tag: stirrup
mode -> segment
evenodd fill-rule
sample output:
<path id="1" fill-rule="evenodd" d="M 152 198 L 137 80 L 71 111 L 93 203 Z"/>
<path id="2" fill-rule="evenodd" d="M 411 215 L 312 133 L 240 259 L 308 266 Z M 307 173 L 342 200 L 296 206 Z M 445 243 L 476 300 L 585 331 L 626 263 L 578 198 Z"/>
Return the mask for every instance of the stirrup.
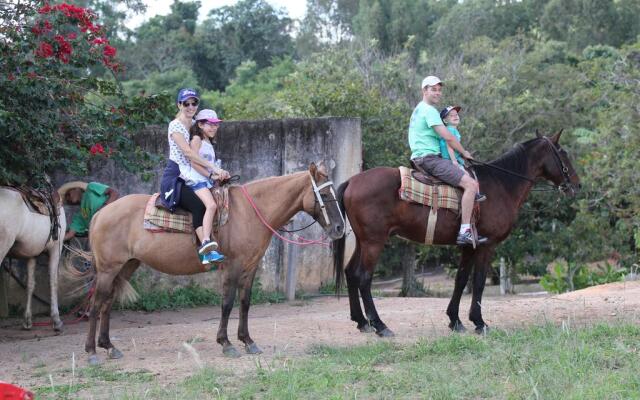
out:
<path id="1" fill-rule="evenodd" d="M 476 193 L 475 198 L 475 202 L 482 202 L 486 200 L 487 199 L 486 195 L 485 195 L 481 193 Z"/>

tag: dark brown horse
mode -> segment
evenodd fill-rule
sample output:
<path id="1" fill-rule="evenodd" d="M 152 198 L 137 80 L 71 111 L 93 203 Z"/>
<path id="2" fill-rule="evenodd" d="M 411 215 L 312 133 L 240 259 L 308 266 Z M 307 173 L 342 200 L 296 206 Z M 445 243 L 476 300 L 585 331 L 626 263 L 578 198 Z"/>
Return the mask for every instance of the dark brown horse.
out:
<path id="1" fill-rule="evenodd" d="M 248 320 L 252 285 L 259 263 L 268 247 L 273 233 L 265 224 L 276 230 L 285 225 L 300 210 L 312 216 L 332 239 L 340 238 L 344 232 L 344 224 L 326 168 L 322 163 L 318 166 L 311 164 L 309 170 L 284 176 L 267 178 L 248 183 L 242 187 L 231 187 L 229 193 L 229 221 L 221 227 L 217 235 L 221 251 L 226 257 L 219 270 L 223 284 L 222 315 L 216 341 L 222 345 L 224 354 L 233 357 L 240 355 L 227 337 L 227 325 L 237 291 L 240 295 L 240 319 L 238 327 L 238 338 L 244 343 L 246 352 L 253 354 L 262 352 L 249 335 Z M 89 354 L 89 364 L 98 364 L 95 339 L 98 316 L 100 320 L 98 346 L 106 349 L 108 358 L 120 358 L 123 354 L 110 342 L 109 329 L 110 312 L 114 298 L 121 297 L 131 291 L 128 281 L 141 262 L 161 272 L 174 275 L 187 275 L 203 272 L 191 234 L 178 233 L 153 233 L 143 229 L 143 214 L 150 195 L 128 195 L 106 206 L 93 217 L 90 229 L 90 239 L 95 269 L 90 270 L 94 274 L 95 294 L 92 301 L 85 349 Z"/>
<path id="2" fill-rule="evenodd" d="M 473 293 L 469 317 L 476 327 L 476 332 L 483 332 L 487 326 L 482 317 L 481 302 L 487 274 L 497 245 L 508 236 L 517 218 L 518 212 L 538 178 L 543 178 L 552 182 L 564 192 L 573 195 L 579 186 L 579 180 L 566 153 L 558 143 L 561 132 L 549 138 L 540 136 L 520 144 L 491 163 L 474 167 L 483 193 L 488 197 L 481 205 L 477 229 L 479 234 L 488 238 L 488 242 L 476 248 L 463 247 L 453 294 L 447 310 L 450 321 L 449 327 L 456 332 L 465 329 L 459 318 L 459 303 L 473 266 Z M 356 241 L 355 250 L 345 269 L 351 313 L 351 318 L 362 332 L 371 331 L 371 326 L 379 336 L 392 336 L 393 332 L 381 320 L 376 310 L 370 290 L 374 268 L 385 243 L 390 235 L 395 235 L 417 242 L 424 242 L 427 217 L 430 207 L 407 202 L 399 199 L 400 175 L 398 169 L 382 167 L 365 171 L 352 177 L 338 188 L 338 199 L 351 224 Z M 448 210 L 439 208 L 434 244 L 443 245 L 455 244 L 460 223 L 459 216 Z M 344 260 L 344 249 L 345 237 L 334 241 L 334 262 L 337 290 L 340 290 Z M 365 315 L 360 306 L 358 291 L 362 299 Z"/>

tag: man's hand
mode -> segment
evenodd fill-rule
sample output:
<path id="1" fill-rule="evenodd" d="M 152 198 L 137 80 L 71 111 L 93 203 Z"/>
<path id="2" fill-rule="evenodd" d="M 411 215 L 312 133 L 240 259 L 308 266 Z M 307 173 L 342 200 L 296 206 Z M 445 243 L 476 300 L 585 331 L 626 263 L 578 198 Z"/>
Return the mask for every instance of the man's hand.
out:
<path id="1" fill-rule="evenodd" d="M 75 236 L 76 232 L 74 230 L 70 229 L 65 235 L 63 241 L 65 242 L 71 239 Z"/>
<path id="2" fill-rule="evenodd" d="M 474 160 L 473 155 L 472 157 L 471 153 L 466 150 L 464 150 L 464 153 L 463 151 L 462 155 L 465 159 Z"/>

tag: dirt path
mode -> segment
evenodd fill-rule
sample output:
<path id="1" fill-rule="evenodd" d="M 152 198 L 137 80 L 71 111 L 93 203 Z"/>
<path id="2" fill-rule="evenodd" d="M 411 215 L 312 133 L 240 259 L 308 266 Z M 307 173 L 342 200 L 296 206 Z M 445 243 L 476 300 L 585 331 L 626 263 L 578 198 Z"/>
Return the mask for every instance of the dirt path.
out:
<path id="1" fill-rule="evenodd" d="M 195 365 L 193 357 L 185 349 L 183 342 L 191 343 L 203 362 L 216 368 L 241 373 L 256 369 L 256 356 L 243 355 L 240 359 L 225 359 L 215 339 L 220 312 L 218 306 L 184 310 L 151 313 L 133 312 L 114 312 L 111 325 L 112 342 L 126 355 L 123 359 L 106 361 L 106 364 L 125 371 L 147 370 L 157 374 L 159 379 L 167 383 L 180 381 L 194 372 Z M 264 351 L 260 359 L 268 362 L 275 357 L 301 357 L 311 345 L 320 344 L 335 346 L 357 345 L 380 340 L 373 334 L 362 334 L 355 329 L 355 324 L 349 321 L 348 298 L 327 297 L 309 301 L 300 301 L 284 304 L 254 306 L 250 313 L 250 330 L 253 338 Z M 640 308 L 640 281 L 604 285 L 562 295 L 487 297 L 482 304 L 485 319 L 491 327 L 510 328 L 539 324 L 549 321 L 577 326 L 602 321 L 621 320 L 637 322 Z M 37 328 L 30 332 L 20 330 L 20 320 L 2 320 L 0 324 L 0 380 L 16 383 L 26 387 L 49 385 L 48 374 L 69 374 L 73 353 L 77 361 L 76 368 L 87 366 L 84 345 L 87 322 L 65 326 L 64 334 L 55 337 L 49 328 Z M 376 303 L 381 317 L 397 336 L 393 340 L 400 342 L 413 342 L 422 337 L 433 337 L 449 334 L 445 312 L 449 300 L 442 298 L 377 298 Z M 239 349 L 243 350 L 235 337 L 237 326 L 237 308 L 235 308 L 229 326 L 229 336 Z M 465 320 L 471 296 L 463 296 L 460 315 Z M 104 359 L 105 351 L 99 351 L 99 356 Z M 469 329 L 473 325 L 465 322 Z"/>

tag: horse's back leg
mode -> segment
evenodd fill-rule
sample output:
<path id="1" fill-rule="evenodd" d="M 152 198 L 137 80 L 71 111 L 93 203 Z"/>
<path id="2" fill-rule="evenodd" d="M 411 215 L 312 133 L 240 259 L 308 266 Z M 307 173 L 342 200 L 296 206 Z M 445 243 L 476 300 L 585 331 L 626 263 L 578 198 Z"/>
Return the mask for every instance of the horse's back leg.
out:
<path id="1" fill-rule="evenodd" d="M 239 351 L 229 342 L 227 331 L 229 317 L 232 310 L 236 294 L 237 286 L 237 277 L 231 273 L 235 266 L 230 265 L 225 267 L 223 278 L 223 296 L 221 318 L 217 335 L 217 341 L 223 348 L 223 354 L 229 357 L 239 357 L 240 355 Z"/>
<path id="2" fill-rule="evenodd" d="M 245 345 L 245 349 L 248 354 L 260 354 L 263 352 L 250 337 L 248 329 L 248 315 L 250 306 L 252 285 L 255 277 L 256 269 L 253 267 L 251 272 L 245 272 L 241 278 L 241 283 L 239 291 L 240 301 L 240 315 L 238 329 L 238 339 L 242 341 Z"/>
<path id="3" fill-rule="evenodd" d="M 361 260 L 359 282 L 359 288 L 366 315 L 371 325 L 379 336 L 385 337 L 394 336 L 394 333 L 384 323 L 380 318 L 376 309 L 371 292 L 371 286 L 374 268 L 376 264 L 380 254 L 384 247 L 384 242 L 380 243 L 370 242 L 368 243 L 362 243 L 361 252 Z"/>
<path id="4" fill-rule="evenodd" d="M 113 288 L 113 282 L 119 271 L 115 265 L 104 268 L 98 268 L 96 265 L 97 273 L 95 291 L 91 303 L 89 319 L 89 329 L 85 344 L 85 350 L 89 355 L 89 364 L 94 365 L 98 364 L 99 360 L 96 354 L 96 343 L 95 339 L 98 313 L 102 313 L 102 307 L 112 294 Z"/>
<path id="5" fill-rule="evenodd" d="M 362 332 L 370 332 L 374 329 L 369 325 L 369 321 L 365 317 L 361 308 L 359 292 L 360 275 L 362 271 L 361 267 L 359 243 L 357 243 L 355 250 L 345 269 L 345 273 L 348 291 L 350 307 L 350 314 L 351 320 L 357 323 L 357 328 Z"/>
<path id="6" fill-rule="evenodd" d="M 23 325 L 23 329 L 28 330 L 32 329 L 32 298 L 35 287 L 35 277 L 36 257 L 31 258 L 27 259 L 27 296 L 24 316 Z"/>
<path id="7" fill-rule="evenodd" d="M 494 252 L 494 248 L 483 248 L 481 247 L 476 256 L 473 274 L 473 289 L 472 300 L 470 309 L 469 318 L 476 326 L 475 332 L 480 334 L 485 333 L 488 327 L 482 317 L 481 302 L 484 289 L 489 268 L 491 268 L 491 262 Z"/>
<path id="8" fill-rule="evenodd" d="M 111 359 L 118 359 L 123 357 L 123 353 L 111 344 L 109 331 L 110 327 L 110 314 L 112 306 L 119 289 L 127 285 L 129 280 L 140 264 L 140 260 L 132 259 L 127 261 L 118 275 L 115 279 L 109 298 L 105 301 L 100 314 L 100 324 L 98 340 L 98 346 L 107 350 L 108 357 Z"/>
<path id="9" fill-rule="evenodd" d="M 50 287 L 51 292 L 50 296 L 51 302 L 50 313 L 53 323 L 53 327 L 56 332 L 62 331 L 63 323 L 59 317 L 58 296 L 58 276 L 59 264 L 62 248 L 61 238 L 60 241 L 54 242 L 48 250 Z"/>
<path id="10" fill-rule="evenodd" d="M 466 330 L 459 317 L 459 306 L 461 297 L 468 282 L 474 259 L 474 249 L 465 246 L 461 251 L 460 263 L 456 274 L 454 290 L 446 312 L 450 319 L 449 328 L 456 332 L 462 332 Z"/>

